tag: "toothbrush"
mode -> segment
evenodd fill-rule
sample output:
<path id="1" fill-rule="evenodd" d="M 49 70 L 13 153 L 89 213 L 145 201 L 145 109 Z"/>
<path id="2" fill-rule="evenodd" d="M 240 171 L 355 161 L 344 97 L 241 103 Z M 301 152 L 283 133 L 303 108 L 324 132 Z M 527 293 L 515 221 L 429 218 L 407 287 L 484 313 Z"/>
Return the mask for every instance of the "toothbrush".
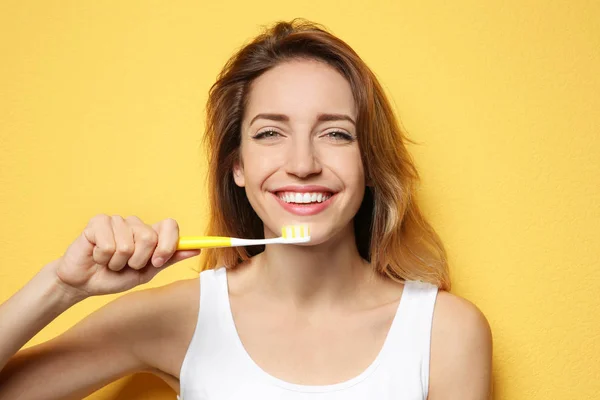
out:
<path id="1" fill-rule="evenodd" d="M 216 236 L 188 236 L 180 237 L 177 246 L 177 250 L 186 250 L 206 248 L 247 246 L 270 244 L 286 244 L 305 243 L 310 241 L 310 233 L 307 225 L 287 225 L 282 227 L 282 237 L 266 239 L 245 239 Z"/>

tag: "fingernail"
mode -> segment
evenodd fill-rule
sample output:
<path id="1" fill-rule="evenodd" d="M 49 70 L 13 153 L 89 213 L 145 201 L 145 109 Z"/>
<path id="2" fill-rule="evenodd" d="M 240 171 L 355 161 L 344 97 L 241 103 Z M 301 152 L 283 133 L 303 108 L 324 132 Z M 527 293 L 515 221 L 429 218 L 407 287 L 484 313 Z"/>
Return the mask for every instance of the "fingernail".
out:
<path id="1" fill-rule="evenodd" d="M 158 268 L 159 267 L 164 263 L 164 259 L 162 257 L 158 257 L 154 260 L 153 265 Z"/>

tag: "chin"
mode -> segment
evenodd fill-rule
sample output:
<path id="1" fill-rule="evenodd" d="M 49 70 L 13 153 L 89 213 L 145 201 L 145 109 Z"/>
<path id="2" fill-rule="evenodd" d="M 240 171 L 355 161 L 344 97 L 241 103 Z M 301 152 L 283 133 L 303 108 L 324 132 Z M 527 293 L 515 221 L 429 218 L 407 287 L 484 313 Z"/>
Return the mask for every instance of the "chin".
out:
<path id="1" fill-rule="evenodd" d="M 311 237 L 310 241 L 305 243 L 300 243 L 297 245 L 308 247 L 314 246 L 318 246 L 335 240 L 337 236 L 333 232 L 327 231 L 329 232 L 324 232 L 311 227 L 311 233 L 310 237 Z"/>
<path id="2" fill-rule="evenodd" d="M 321 238 L 315 237 L 311 235 L 311 240 L 308 242 L 304 243 L 300 243 L 296 244 L 299 246 L 306 247 L 312 247 L 320 245 L 327 242 L 327 238 Z"/>

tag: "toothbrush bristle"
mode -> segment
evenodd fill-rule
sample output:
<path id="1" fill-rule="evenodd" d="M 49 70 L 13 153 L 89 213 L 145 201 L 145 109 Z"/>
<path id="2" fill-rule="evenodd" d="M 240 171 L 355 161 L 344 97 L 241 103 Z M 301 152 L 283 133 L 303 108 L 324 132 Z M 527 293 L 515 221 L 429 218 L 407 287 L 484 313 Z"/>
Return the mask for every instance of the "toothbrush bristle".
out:
<path id="1" fill-rule="evenodd" d="M 308 225 L 288 225 L 282 227 L 282 237 L 286 239 L 310 239 L 310 233 Z"/>

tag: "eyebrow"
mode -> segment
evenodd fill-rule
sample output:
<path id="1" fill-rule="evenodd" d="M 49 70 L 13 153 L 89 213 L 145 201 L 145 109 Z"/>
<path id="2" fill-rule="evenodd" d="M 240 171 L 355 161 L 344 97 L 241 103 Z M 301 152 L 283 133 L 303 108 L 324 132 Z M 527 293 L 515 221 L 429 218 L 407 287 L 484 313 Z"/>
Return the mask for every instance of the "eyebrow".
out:
<path id="1" fill-rule="evenodd" d="M 348 121 L 355 125 L 356 125 L 355 121 L 349 116 L 345 114 L 337 114 L 325 113 L 323 114 L 319 114 L 317 118 L 317 122 L 339 121 L 344 120 Z M 289 122 L 289 118 L 286 114 L 259 113 L 251 120 L 250 125 L 252 125 L 256 120 L 260 119 L 264 119 L 281 122 Z"/>

